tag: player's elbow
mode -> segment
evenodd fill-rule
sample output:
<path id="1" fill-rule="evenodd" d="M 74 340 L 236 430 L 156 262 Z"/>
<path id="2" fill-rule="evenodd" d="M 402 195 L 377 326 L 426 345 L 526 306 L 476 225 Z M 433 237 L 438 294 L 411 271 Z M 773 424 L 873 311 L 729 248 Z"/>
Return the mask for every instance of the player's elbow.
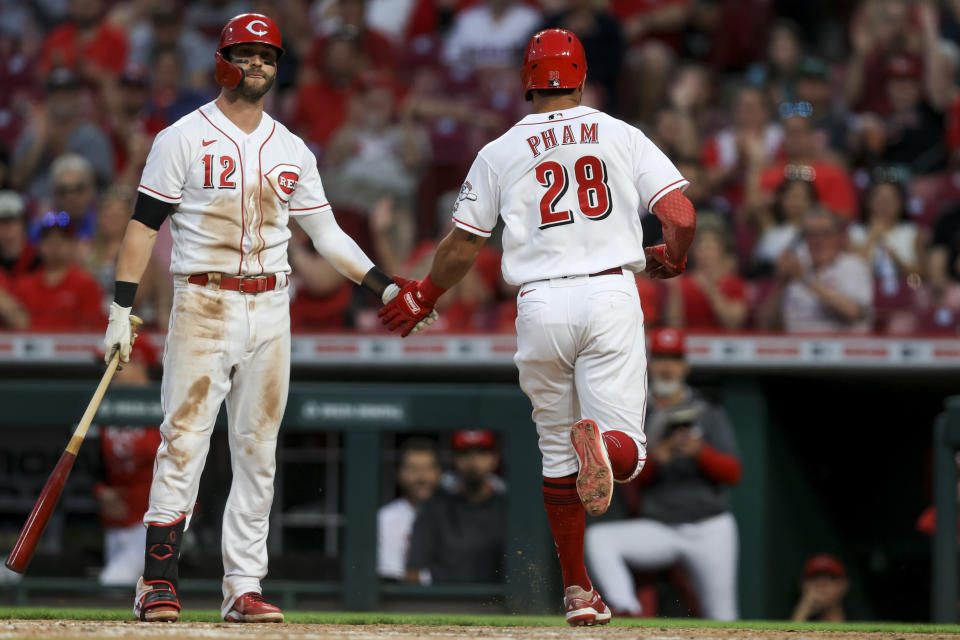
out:
<path id="1" fill-rule="evenodd" d="M 653 207 L 653 212 L 665 226 L 681 232 L 693 232 L 696 227 L 696 217 L 693 203 L 678 189 L 674 189 L 658 200 Z"/>

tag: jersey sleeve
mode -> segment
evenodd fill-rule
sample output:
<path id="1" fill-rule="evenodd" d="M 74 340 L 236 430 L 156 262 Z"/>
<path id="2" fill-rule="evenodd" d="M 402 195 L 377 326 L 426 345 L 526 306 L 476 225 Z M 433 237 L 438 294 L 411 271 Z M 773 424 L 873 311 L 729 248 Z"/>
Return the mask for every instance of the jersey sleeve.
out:
<path id="1" fill-rule="evenodd" d="M 168 203 L 177 204 L 181 202 L 183 189 L 186 183 L 191 154 L 190 146 L 185 136 L 176 127 L 168 127 L 156 136 L 146 161 L 138 189 L 142 193 Z"/>
<path id="2" fill-rule="evenodd" d="M 633 128 L 633 175 L 634 183 L 641 197 L 641 203 L 649 212 L 663 195 L 677 188 L 681 189 L 687 186 L 688 182 L 665 154 L 639 130 Z"/>
<path id="3" fill-rule="evenodd" d="M 298 178 L 297 185 L 289 202 L 289 214 L 295 216 L 333 210 L 326 197 L 318 169 L 316 157 L 304 144 L 301 164 L 302 172 Z"/>
<path id="4" fill-rule="evenodd" d="M 461 188 L 453 208 L 453 220 L 456 226 L 471 233 L 484 237 L 489 237 L 495 227 L 499 213 L 499 194 L 498 177 L 482 155 L 478 155 L 469 171 L 466 179 Z"/>

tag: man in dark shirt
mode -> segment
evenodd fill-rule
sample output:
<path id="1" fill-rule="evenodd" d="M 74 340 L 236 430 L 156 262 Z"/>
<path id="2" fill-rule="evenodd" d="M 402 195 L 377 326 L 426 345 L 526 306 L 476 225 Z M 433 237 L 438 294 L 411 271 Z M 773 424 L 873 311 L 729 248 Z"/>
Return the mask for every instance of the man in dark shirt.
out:
<path id="1" fill-rule="evenodd" d="M 647 417 L 648 457 L 645 468 L 629 488 L 643 487 L 639 518 L 593 525 L 586 531 L 586 552 L 591 573 L 612 608 L 624 615 L 639 615 L 641 611 L 630 569 L 661 570 L 681 562 L 688 574 L 703 613 L 707 618 L 730 620 L 738 617 L 736 580 L 738 547 L 737 525 L 729 509 L 728 487 L 740 481 L 741 467 L 731 427 L 722 409 L 711 405 L 685 383 L 690 369 L 685 359 L 684 335 L 669 327 L 652 333 L 649 368 L 650 403 Z"/>
<path id="2" fill-rule="evenodd" d="M 407 580 L 411 582 L 434 583 L 491 583 L 502 581 L 506 534 L 506 499 L 493 474 L 499 463 L 495 439 L 490 430 L 455 431 L 452 442 L 455 479 L 454 486 L 442 489 L 430 500 L 423 504 L 414 523 L 407 563 Z"/>

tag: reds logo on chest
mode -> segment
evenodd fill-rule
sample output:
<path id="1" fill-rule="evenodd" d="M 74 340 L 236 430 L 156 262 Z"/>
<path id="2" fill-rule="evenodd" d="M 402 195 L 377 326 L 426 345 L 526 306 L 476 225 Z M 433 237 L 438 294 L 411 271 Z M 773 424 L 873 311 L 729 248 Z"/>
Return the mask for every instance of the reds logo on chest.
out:
<path id="1" fill-rule="evenodd" d="M 297 183 L 298 178 L 298 174 L 291 171 L 284 171 L 278 175 L 277 181 L 280 188 L 287 196 L 292 195 Z"/>
<path id="2" fill-rule="evenodd" d="M 286 163 L 282 163 L 277 165 L 264 174 L 264 178 L 270 185 L 277 197 L 286 204 L 292 196 L 296 188 L 301 170 L 299 166 Z"/>

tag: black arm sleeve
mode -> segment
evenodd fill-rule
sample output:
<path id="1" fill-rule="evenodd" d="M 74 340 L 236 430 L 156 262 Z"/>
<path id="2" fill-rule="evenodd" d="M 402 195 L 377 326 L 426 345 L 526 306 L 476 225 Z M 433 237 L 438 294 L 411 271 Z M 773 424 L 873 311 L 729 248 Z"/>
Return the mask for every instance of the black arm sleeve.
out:
<path id="1" fill-rule="evenodd" d="M 384 290 L 391 284 L 395 284 L 392 279 L 378 267 L 374 266 L 365 274 L 361 282 L 361 286 L 375 294 L 381 300 Z"/>
<path id="2" fill-rule="evenodd" d="M 152 197 L 139 191 L 132 219 L 140 222 L 151 229 L 158 230 L 168 216 L 172 212 L 174 205 Z"/>

